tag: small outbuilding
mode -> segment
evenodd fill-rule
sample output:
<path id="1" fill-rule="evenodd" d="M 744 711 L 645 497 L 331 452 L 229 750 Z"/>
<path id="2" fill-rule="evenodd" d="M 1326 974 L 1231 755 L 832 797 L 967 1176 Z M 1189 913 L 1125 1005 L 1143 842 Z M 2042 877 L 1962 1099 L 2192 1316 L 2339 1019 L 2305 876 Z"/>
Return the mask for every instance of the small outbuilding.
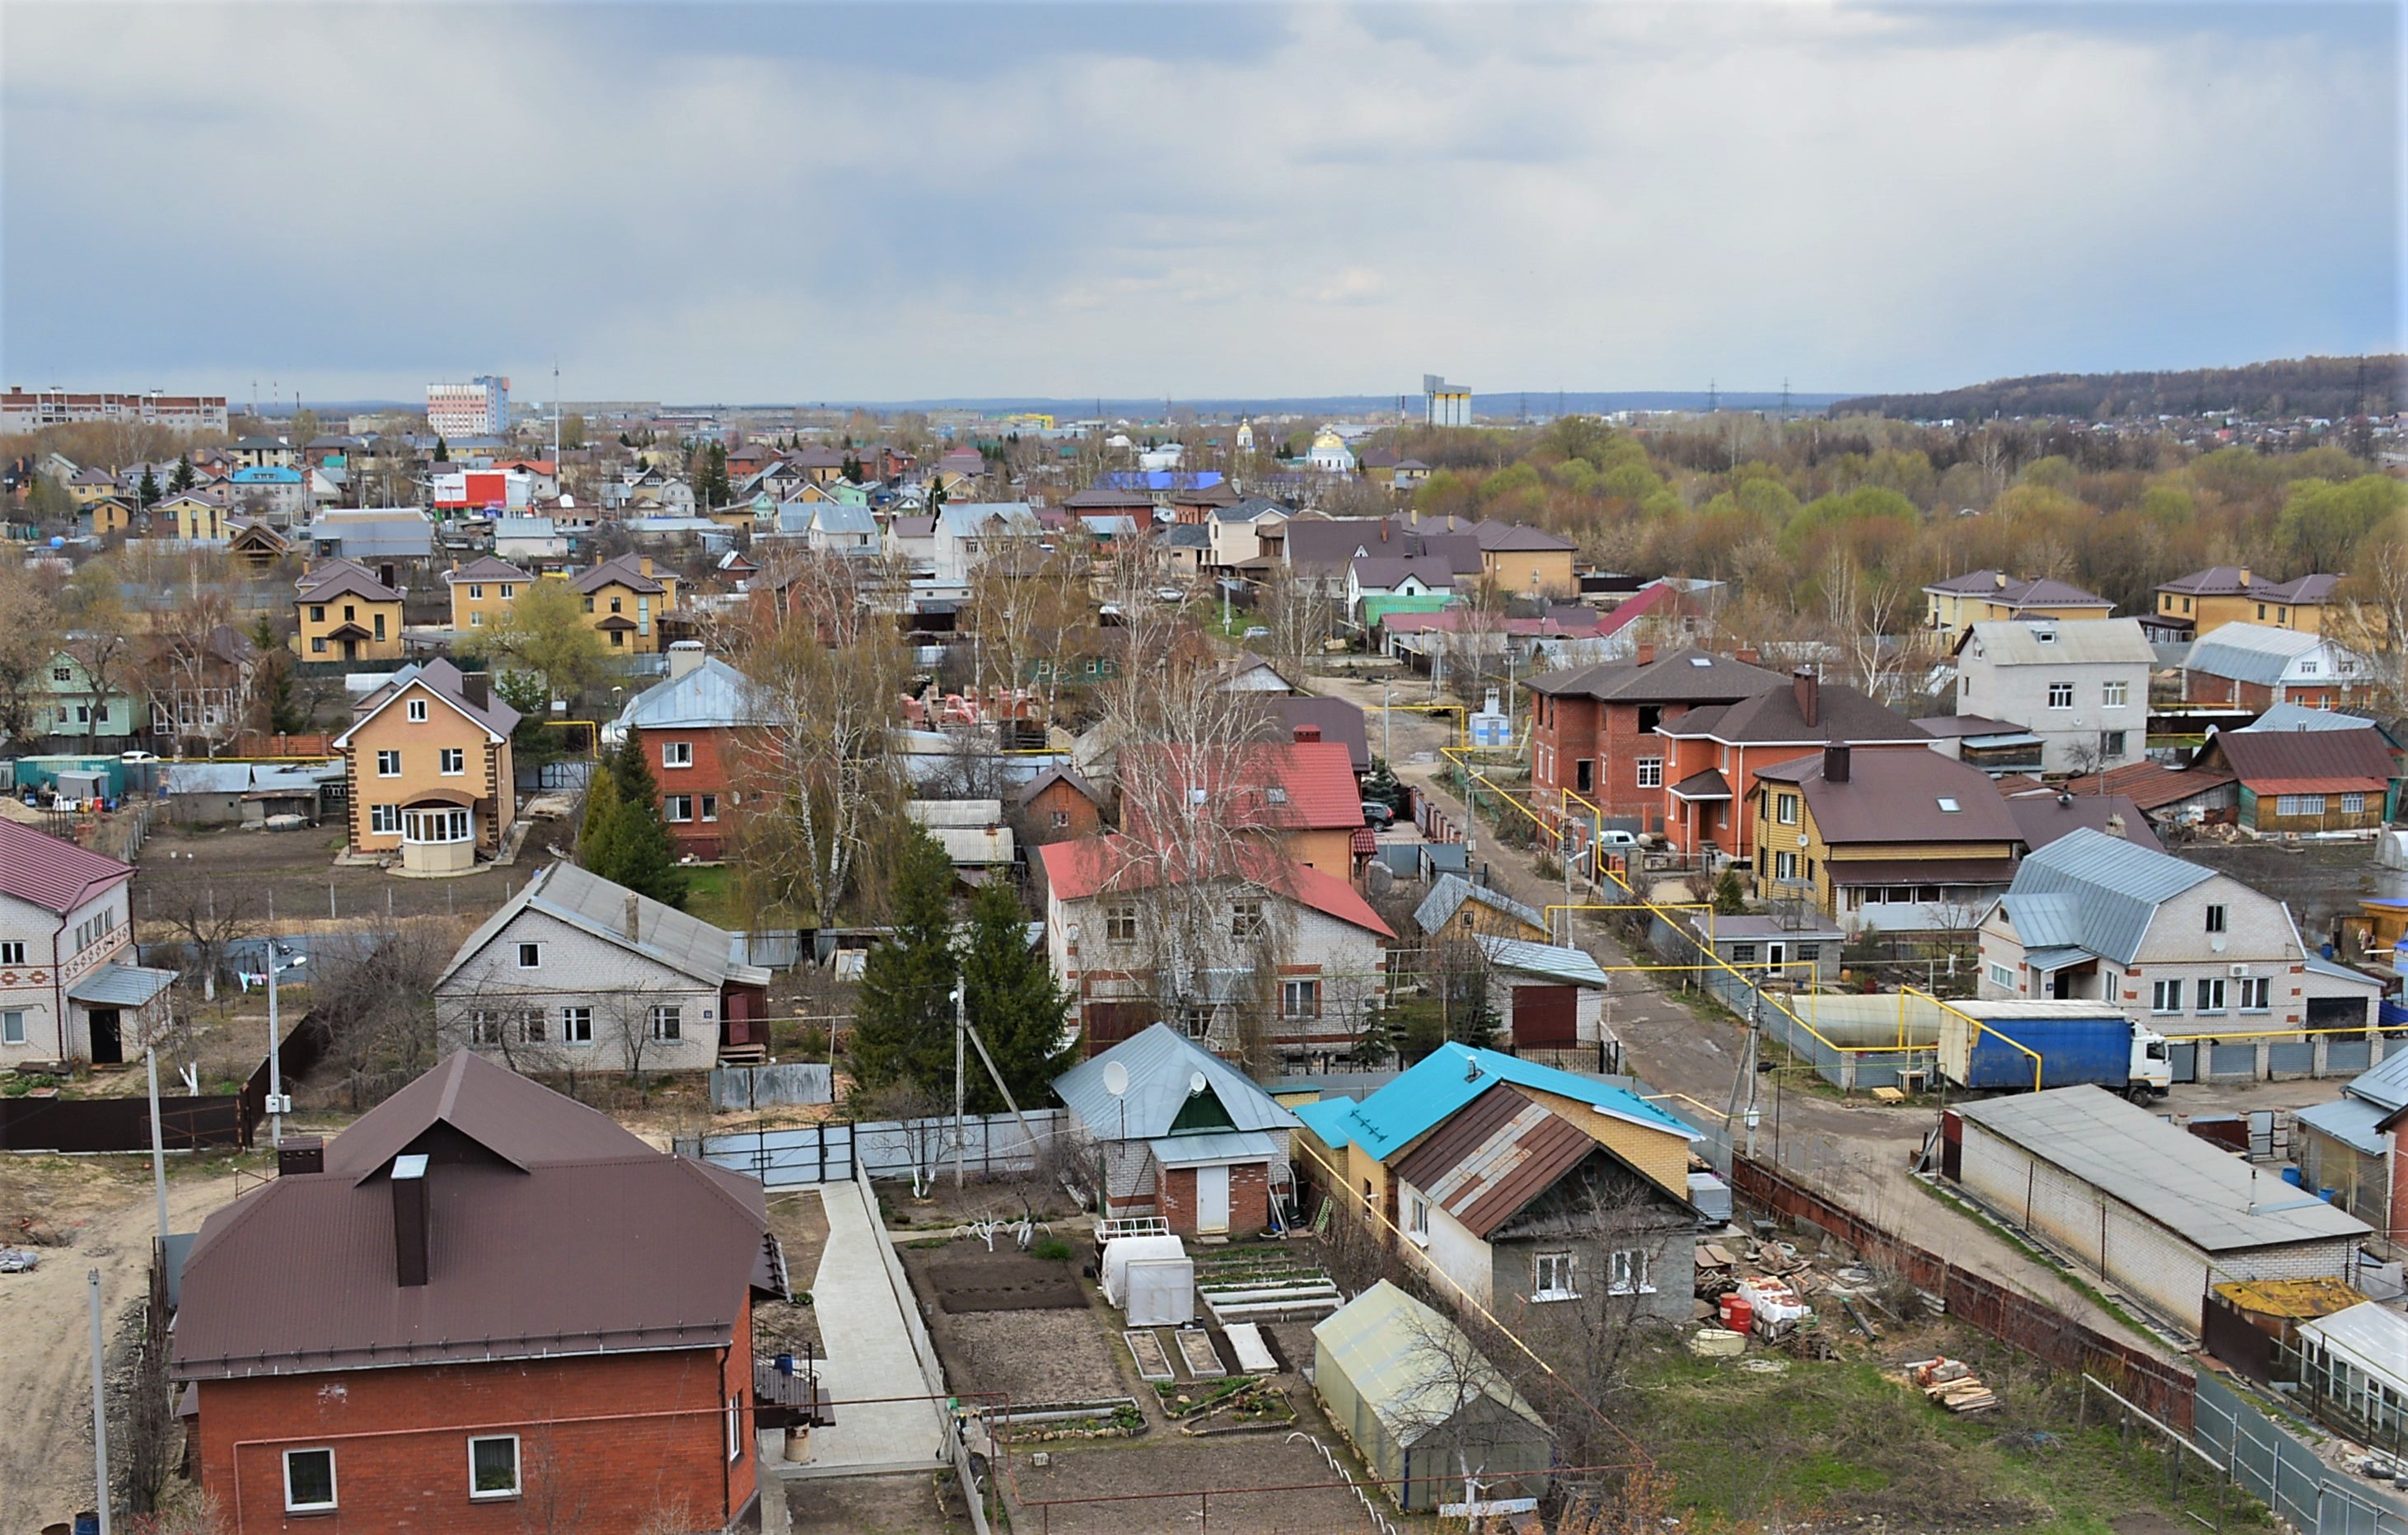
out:
<path id="1" fill-rule="evenodd" d="M 1156 1023 L 1064 1073 L 1052 1084 L 1071 1115 L 1075 1140 L 1089 1150 L 1103 1217 L 1160 1216 L 1171 1233 L 1193 1236 L 1254 1235 L 1273 1226 L 1275 1199 L 1293 1188 L 1289 1137 L 1298 1121 L 1255 1083 L 1167 1024 Z"/>
<path id="2" fill-rule="evenodd" d="M 1425 1513 L 1468 1502 L 1497 1503 L 1544 1496 L 1552 1455 L 1552 1438 L 1539 1413 L 1451 1321 L 1383 1279 L 1314 1327 L 1315 1386 L 1332 1420 L 1405 1513 Z"/>

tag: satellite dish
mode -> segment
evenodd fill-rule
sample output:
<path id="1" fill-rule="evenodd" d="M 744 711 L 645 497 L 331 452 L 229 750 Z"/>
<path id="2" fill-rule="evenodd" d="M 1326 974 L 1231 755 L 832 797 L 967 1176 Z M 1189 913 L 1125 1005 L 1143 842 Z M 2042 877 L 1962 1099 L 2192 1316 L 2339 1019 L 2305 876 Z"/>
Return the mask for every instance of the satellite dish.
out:
<path id="1" fill-rule="evenodd" d="M 1118 1097 L 1125 1094 L 1130 1084 L 1129 1074 L 1125 1064 L 1117 1060 L 1105 1062 L 1101 1075 L 1102 1084 L 1110 1095 Z"/>
<path id="2" fill-rule="evenodd" d="M 1188 1089 L 1191 1097 L 1205 1092 L 1208 1086 L 1208 1078 L 1199 1069 L 1191 1071 L 1188 1081 Z"/>

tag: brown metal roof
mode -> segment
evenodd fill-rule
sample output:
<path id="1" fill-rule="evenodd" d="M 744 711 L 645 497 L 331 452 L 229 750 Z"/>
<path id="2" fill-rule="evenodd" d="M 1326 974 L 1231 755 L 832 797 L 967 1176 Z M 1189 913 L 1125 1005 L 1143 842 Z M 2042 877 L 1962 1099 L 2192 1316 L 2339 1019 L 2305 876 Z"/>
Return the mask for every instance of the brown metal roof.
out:
<path id="1" fill-rule="evenodd" d="M 1763 668 L 1693 648 L 1683 648 L 1645 663 L 1619 660 L 1539 675 L 1526 684 L 1531 691 L 1559 696 L 1586 696 L 1608 702 L 1724 704 L 1786 686 L 1788 680 Z"/>
<path id="2" fill-rule="evenodd" d="M 2087 775 L 2065 780 L 2058 787 L 2081 796 L 2100 794 L 2123 795 L 2145 811 L 2161 809 L 2233 783 L 2236 780 L 2230 772 L 2206 767 L 2171 768 L 2153 761 L 2140 761 L 2109 770 L 2102 775 Z"/>
<path id="3" fill-rule="evenodd" d="M 2013 882 L 2015 866 L 2013 858 L 1892 859 L 1833 859 L 1826 865 L 1832 883 L 1839 886 L 1910 885 L 2007 885 Z"/>
<path id="4" fill-rule="evenodd" d="M 2014 842 L 2021 836 L 2015 820 L 1985 774 L 1979 769 L 1928 750 L 1850 749 L 1846 782 L 1832 782 L 1826 775 L 1830 752 L 1759 768 L 1757 778 L 1770 782 L 1798 784 L 1811 809 L 1816 831 L 1834 849 L 1855 844 Z"/>
<path id="5" fill-rule="evenodd" d="M 1584 1129 L 1501 1081 L 1466 1105 L 1397 1166 L 1396 1176 L 1424 1192 L 1479 1237 L 1485 1238 L 1602 1146 Z"/>
<path id="6" fill-rule="evenodd" d="M 608 1118 L 464 1051 L 335 1138 L 323 1173 L 285 1175 L 209 1217 L 186 1264 L 172 1370 L 184 1380 L 617 1351 L 723 1347 L 732 1341 L 749 1289 L 781 1283 L 758 1184 L 715 1168 L 654 1152 Z M 426 1284 L 398 1283 L 391 1158 L 405 1150 L 428 1155 L 429 1243 Z"/>
<path id="7" fill-rule="evenodd" d="M 2377 785 L 2399 773 L 2392 753 L 2378 729 L 2220 732 L 2212 737 L 2195 758 L 2200 764 L 2225 767 L 2245 783 L 2285 780 L 2327 779 L 2372 780 Z"/>

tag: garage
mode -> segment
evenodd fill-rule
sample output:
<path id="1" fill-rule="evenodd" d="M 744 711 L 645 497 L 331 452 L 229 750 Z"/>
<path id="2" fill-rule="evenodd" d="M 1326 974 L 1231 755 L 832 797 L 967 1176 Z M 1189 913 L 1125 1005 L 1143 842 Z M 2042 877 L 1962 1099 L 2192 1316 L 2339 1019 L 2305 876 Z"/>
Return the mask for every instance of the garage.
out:
<path id="1" fill-rule="evenodd" d="M 1517 984 L 1512 986 L 1510 1020 L 1513 1044 L 1519 1048 L 1571 1048 L 1579 1043 L 1577 1027 L 1579 988 L 1570 984 Z"/>

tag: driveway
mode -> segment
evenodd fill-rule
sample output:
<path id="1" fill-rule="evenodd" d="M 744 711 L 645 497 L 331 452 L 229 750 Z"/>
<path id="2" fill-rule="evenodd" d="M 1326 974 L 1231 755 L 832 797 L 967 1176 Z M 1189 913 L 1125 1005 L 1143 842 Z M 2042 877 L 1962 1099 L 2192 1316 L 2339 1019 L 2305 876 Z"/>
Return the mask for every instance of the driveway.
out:
<path id="1" fill-rule="evenodd" d="M 822 1319 L 823 1381 L 835 1406 L 835 1424 L 811 1431 L 809 1460 L 797 1466 L 770 1467 L 787 1477 L 816 1477 L 932 1470 L 949 1460 L 943 1405 L 924 1399 L 879 1400 L 873 1399 L 921 1398 L 927 1392 L 926 1374 L 905 1308 L 913 1304 L 908 1289 L 897 1289 L 898 1270 L 863 1183 L 848 1181 L 820 1186 L 827 1220 L 827 1238 L 810 1286 L 813 1309 Z"/>

